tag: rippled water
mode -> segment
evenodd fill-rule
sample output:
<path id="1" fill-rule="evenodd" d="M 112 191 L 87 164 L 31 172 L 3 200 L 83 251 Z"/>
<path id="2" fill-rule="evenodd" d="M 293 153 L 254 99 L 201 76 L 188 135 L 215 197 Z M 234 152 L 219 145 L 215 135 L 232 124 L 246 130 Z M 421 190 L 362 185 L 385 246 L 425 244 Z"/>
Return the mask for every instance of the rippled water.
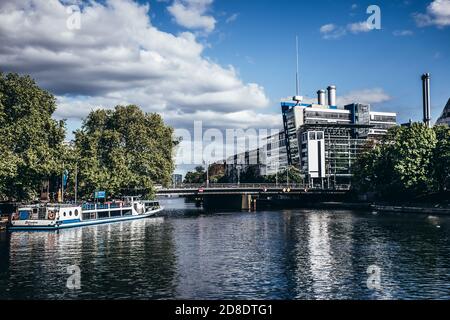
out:
<path id="1" fill-rule="evenodd" d="M 289 210 L 278 212 L 244 213 L 240 212 L 208 214 L 183 204 L 181 199 L 173 199 L 166 202 L 167 209 L 163 218 L 127 222 L 51 232 L 43 232 L 0 234 L 0 299 L 25 298 L 52 299 L 96 298 L 139 299 L 387 299 L 450 299 L 450 217 L 430 217 L 425 215 L 387 214 L 363 212 L 320 210 Z M 66 289 L 69 265 L 78 265 L 81 270 L 81 290 Z M 369 289 L 367 285 L 367 268 L 372 265 L 379 266 L 380 272 L 380 290 Z"/>

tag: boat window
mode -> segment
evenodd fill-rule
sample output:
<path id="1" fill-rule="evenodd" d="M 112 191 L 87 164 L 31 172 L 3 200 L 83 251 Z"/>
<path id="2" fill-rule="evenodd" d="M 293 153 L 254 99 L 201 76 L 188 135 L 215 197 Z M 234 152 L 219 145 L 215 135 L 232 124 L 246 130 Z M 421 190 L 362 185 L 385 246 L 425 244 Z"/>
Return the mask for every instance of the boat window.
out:
<path id="1" fill-rule="evenodd" d="M 64 210 L 63 214 L 64 218 L 66 216 L 66 212 Z"/>
<path id="2" fill-rule="evenodd" d="M 75 216 L 78 216 L 78 211 L 79 210 L 75 209 Z"/>
<path id="3" fill-rule="evenodd" d="M 69 216 L 72 216 L 72 211 L 69 211 Z"/>

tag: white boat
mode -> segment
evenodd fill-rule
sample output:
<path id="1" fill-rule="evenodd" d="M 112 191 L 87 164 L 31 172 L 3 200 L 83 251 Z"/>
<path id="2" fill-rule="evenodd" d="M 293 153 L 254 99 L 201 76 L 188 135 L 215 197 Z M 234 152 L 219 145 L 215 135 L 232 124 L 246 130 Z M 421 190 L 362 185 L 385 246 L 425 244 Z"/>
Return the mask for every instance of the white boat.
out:
<path id="1" fill-rule="evenodd" d="M 133 197 L 129 197 L 122 201 L 114 201 L 102 203 L 84 203 L 80 205 L 68 204 L 43 204 L 24 206 L 20 206 L 14 214 L 10 218 L 8 225 L 8 229 L 12 231 L 41 230 L 54 230 L 100 224 L 132 220 L 147 218 L 155 215 L 163 210 L 158 201 L 145 201 L 137 200 Z"/>

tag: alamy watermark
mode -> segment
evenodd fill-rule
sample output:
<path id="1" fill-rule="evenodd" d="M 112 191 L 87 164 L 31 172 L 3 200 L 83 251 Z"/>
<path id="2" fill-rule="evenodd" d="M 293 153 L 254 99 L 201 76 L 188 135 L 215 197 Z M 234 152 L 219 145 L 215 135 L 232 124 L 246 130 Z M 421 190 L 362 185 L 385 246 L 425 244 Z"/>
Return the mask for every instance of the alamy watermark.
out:
<path id="1" fill-rule="evenodd" d="M 66 7 L 66 12 L 68 16 L 66 20 L 66 25 L 67 29 L 72 30 L 80 30 L 81 28 L 81 10 L 79 6 L 75 5 L 71 5 Z"/>
<path id="2" fill-rule="evenodd" d="M 225 129 L 209 128 L 204 130 L 202 121 L 194 121 L 193 131 L 185 129 L 176 129 L 174 135 L 180 142 L 176 150 L 176 165 L 210 163 L 224 161 L 232 162 L 235 164 L 246 164 L 255 165 L 265 162 L 268 154 L 273 158 L 278 157 L 278 148 L 268 148 L 272 139 L 278 143 L 279 129 Z"/>
<path id="3" fill-rule="evenodd" d="M 373 29 L 380 30 L 381 28 L 381 10 L 379 6 L 377 5 L 371 5 L 367 8 L 366 12 L 367 14 L 371 14 L 369 17 L 366 22 L 367 26 L 370 30 L 375 30 Z"/>
<path id="4" fill-rule="evenodd" d="M 72 265 L 67 267 L 67 273 L 70 274 L 66 282 L 66 287 L 71 290 L 80 290 L 81 288 L 81 270 L 79 266 L 75 265 Z"/>
<path id="5" fill-rule="evenodd" d="M 369 275 L 367 281 L 367 285 L 368 289 L 375 290 L 381 290 L 381 268 L 376 265 L 370 265 L 367 269 L 367 274 Z"/>

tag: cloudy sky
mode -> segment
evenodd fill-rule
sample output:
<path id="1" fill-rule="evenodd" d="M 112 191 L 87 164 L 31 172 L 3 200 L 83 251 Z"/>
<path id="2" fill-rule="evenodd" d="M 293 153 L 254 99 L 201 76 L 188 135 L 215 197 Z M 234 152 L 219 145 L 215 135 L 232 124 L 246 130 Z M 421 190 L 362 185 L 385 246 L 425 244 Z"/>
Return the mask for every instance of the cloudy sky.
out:
<path id="1" fill-rule="evenodd" d="M 400 121 L 421 119 L 421 72 L 432 73 L 432 98 L 433 116 L 435 120 L 450 96 L 450 0 L 333 1 L 249 0 L 104 0 L 100 1 L 26 0 L 0 0 L 0 70 L 31 74 L 39 84 L 57 96 L 59 106 L 55 117 L 68 119 L 70 131 L 80 126 L 80 120 L 96 107 L 112 107 L 118 104 L 137 104 L 145 110 L 161 113 L 167 122 L 177 128 L 193 128 L 193 120 L 204 120 L 204 126 L 219 128 L 276 128 L 281 126 L 279 103 L 281 98 L 293 95 L 295 90 L 295 35 L 300 37 L 300 80 L 301 94 L 312 100 L 317 90 L 332 84 L 337 86 L 340 104 L 354 101 L 370 103 L 378 110 L 398 112 Z M 381 8 L 381 30 L 371 30 L 366 27 L 367 7 L 375 3 Z M 76 8 L 81 11 L 77 21 Z"/>

